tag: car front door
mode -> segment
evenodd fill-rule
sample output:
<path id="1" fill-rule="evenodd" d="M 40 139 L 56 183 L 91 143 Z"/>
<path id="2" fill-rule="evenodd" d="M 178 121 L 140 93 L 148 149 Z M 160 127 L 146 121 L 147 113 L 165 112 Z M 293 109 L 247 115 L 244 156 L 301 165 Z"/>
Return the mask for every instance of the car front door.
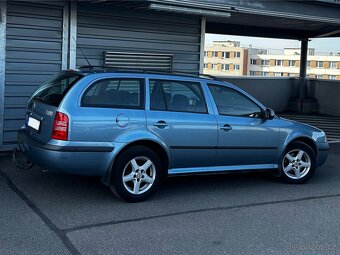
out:
<path id="1" fill-rule="evenodd" d="M 172 160 L 172 168 L 206 167 L 215 165 L 217 141 L 217 124 L 215 115 L 213 113 L 211 104 L 208 108 L 201 83 L 190 81 L 149 79 L 149 109 L 146 110 L 147 118 L 147 125 L 149 130 L 163 139 L 170 149 Z"/>
<path id="2" fill-rule="evenodd" d="M 262 108 L 250 98 L 246 95 L 235 89 L 222 85 L 208 84 L 209 90 L 215 103 L 215 111 L 217 112 L 218 130 L 218 137 L 217 164 L 221 166 L 250 165 L 267 165 L 276 164 L 278 149 L 278 142 L 279 132 L 276 119 L 264 119 L 262 116 Z"/>

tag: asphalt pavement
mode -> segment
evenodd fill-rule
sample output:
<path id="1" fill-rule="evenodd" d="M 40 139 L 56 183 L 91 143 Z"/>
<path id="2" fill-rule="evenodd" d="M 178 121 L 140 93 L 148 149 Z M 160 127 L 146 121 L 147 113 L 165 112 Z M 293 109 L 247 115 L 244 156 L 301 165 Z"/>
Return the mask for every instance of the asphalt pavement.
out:
<path id="1" fill-rule="evenodd" d="M 332 144 L 328 161 L 319 169 L 308 183 L 301 185 L 291 185 L 278 182 L 265 173 L 229 174 L 206 176 L 194 176 L 169 178 L 152 198 L 145 202 L 132 204 L 117 199 L 106 186 L 102 185 L 99 178 L 47 173 L 36 167 L 28 171 L 19 170 L 13 165 L 9 154 L 0 154 L 0 254 L 171 254 L 340 254 L 340 144 Z"/>

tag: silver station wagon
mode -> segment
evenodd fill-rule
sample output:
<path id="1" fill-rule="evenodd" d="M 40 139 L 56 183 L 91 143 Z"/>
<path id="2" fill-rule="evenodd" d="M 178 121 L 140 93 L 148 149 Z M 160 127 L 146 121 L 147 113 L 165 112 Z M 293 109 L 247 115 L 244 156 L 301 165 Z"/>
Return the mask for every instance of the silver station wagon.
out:
<path id="1" fill-rule="evenodd" d="M 26 122 L 18 134 L 18 144 L 32 162 L 50 171 L 57 172 L 102 177 L 103 182 L 109 186 L 115 194 L 127 201 L 133 202 L 145 200 L 157 189 L 164 178 L 171 175 L 206 173 L 233 171 L 254 171 L 265 170 L 272 171 L 273 175 L 288 183 L 303 183 L 312 176 L 316 168 L 326 162 L 329 146 L 324 132 L 314 127 L 280 118 L 250 95 L 231 84 L 214 79 L 184 75 L 165 74 L 146 72 L 92 70 L 67 70 L 57 74 L 44 83 L 34 92 L 27 105 Z"/>

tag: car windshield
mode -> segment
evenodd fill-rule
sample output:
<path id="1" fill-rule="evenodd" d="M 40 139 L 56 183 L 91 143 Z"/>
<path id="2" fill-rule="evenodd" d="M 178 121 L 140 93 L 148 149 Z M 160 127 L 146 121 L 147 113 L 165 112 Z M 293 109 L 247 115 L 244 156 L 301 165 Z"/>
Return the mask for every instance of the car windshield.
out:
<path id="1" fill-rule="evenodd" d="M 37 100 L 49 105 L 58 106 L 67 92 L 73 85 L 77 81 L 83 76 L 82 75 L 63 72 L 55 75 L 50 78 L 39 86 L 37 90 L 33 94 L 30 100 Z"/>

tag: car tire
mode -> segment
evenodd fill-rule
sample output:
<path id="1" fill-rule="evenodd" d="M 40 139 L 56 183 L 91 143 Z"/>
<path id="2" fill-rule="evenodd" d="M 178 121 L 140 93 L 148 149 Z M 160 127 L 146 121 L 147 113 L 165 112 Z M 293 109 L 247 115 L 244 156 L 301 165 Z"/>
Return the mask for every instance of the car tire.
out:
<path id="1" fill-rule="evenodd" d="M 145 200 L 151 196 L 158 188 L 162 179 L 163 174 L 161 161 L 158 155 L 150 148 L 142 146 L 136 146 L 128 149 L 117 158 L 113 166 L 110 185 L 111 190 L 120 198 L 129 202 L 139 202 Z"/>
<path id="2" fill-rule="evenodd" d="M 308 145 L 300 141 L 296 141 L 289 145 L 281 158 L 279 166 L 280 176 L 279 176 L 281 180 L 287 183 L 298 184 L 305 183 L 308 179 L 312 177 L 316 169 L 316 157 L 315 153 L 312 148 Z"/>

